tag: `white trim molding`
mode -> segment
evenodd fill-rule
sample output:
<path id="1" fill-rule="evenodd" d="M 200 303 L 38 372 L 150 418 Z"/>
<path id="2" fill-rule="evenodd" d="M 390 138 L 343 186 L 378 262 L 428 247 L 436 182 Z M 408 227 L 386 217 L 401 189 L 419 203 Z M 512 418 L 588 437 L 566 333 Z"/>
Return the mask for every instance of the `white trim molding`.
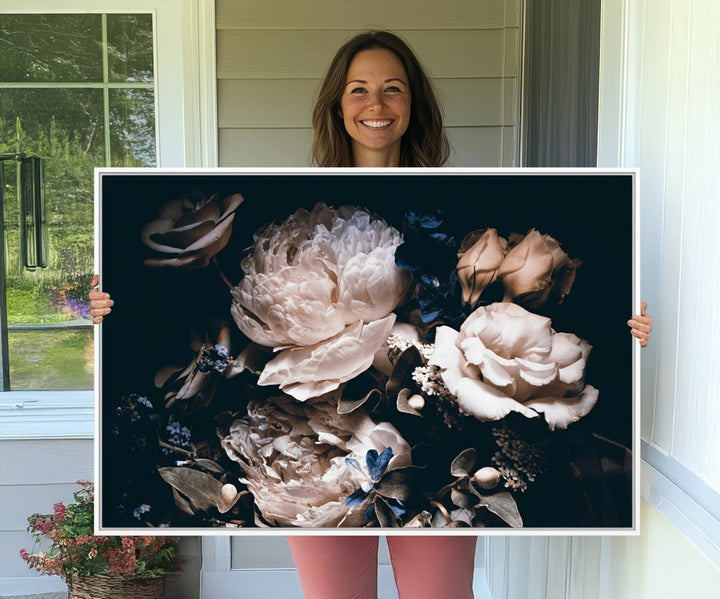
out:
<path id="1" fill-rule="evenodd" d="M 13 391 L 0 393 L 0 440 L 41 439 L 92 439 L 94 426 L 93 391 Z"/>
<path id="2" fill-rule="evenodd" d="M 704 554 L 711 562 L 720 568 L 720 495 L 707 485 L 694 473 L 656 447 L 643 441 L 642 446 L 641 495 L 660 512 Z"/>
<path id="3" fill-rule="evenodd" d="M 186 112 L 193 112 L 190 124 L 186 115 L 185 145 L 186 149 L 186 166 L 207 167 L 218 167 L 217 90 L 216 65 L 216 41 L 215 0 L 188 0 L 182 3 L 184 38 L 186 42 L 183 46 L 185 68 L 184 87 L 184 96 L 189 105 Z"/>

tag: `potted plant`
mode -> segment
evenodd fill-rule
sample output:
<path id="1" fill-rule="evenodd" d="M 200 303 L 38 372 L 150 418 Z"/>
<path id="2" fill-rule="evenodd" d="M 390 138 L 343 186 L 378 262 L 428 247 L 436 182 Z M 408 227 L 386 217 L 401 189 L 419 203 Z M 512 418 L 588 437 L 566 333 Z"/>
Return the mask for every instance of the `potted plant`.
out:
<path id="1" fill-rule="evenodd" d="M 93 484 L 86 481 L 77 481 L 81 488 L 73 494 L 76 501 L 66 506 L 62 503 L 55 504 L 53 514 L 33 514 L 28 517 L 28 532 L 36 539 L 32 554 L 22 548 L 20 554 L 29 566 L 42 574 L 59 575 L 68 584 L 68 599 L 163 599 L 165 577 L 181 570 L 181 564 L 178 560 L 178 538 L 158 536 L 140 536 L 126 537 L 93 535 L 93 509 L 94 491 Z"/>

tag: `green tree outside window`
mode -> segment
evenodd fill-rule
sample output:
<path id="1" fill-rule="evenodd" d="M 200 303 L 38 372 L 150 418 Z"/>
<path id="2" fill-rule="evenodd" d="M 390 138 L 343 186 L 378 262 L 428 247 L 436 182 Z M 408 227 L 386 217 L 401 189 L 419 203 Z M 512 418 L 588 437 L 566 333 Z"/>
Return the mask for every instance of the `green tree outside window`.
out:
<path id="1" fill-rule="evenodd" d="M 48 268 L 29 271 L 21 265 L 19 214 L 14 161 L 4 161 L 3 218 L 3 246 L 6 268 L 4 282 L 7 301 L 10 383 L 12 389 L 91 389 L 93 384 L 93 337 L 86 299 L 93 270 L 93 168 L 100 166 L 146 167 L 156 165 L 155 96 L 152 14 L 6 14 L 0 16 L 0 154 L 20 151 L 45 158 L 45 192 L 50 251 Z"/>

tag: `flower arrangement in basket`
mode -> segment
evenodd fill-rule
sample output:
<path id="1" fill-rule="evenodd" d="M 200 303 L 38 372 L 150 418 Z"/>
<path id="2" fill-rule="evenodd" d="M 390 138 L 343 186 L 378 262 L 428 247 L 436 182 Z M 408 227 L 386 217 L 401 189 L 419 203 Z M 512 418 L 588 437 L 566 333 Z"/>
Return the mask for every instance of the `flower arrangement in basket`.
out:
<path id="1" fill-rule="evenodd" d="M 28 517 L 28 532 L 36 539 L 32 554 L 21 548 L 20 554 L 30 567 L 42 574 L 59 575 L 68 585 L 70 599 L 97 599 L 105 597 L 135 599 L 154 599 L 163 597 L 165 577 L 182 569 L 177 552 L 179 539 L 172 537 L 141 536 L 135 537 L 103 536 L 93 536 L 93 509 L 94 491 L 93 484 L 86 481 L 77 481 L 82 488 L 74 493 L 75 502 L 66 506 L 62 503 L 55 503 L 53 514 L 33 514 Z M 49 540 L 50 547 L 39 548 Z"/>
<path id="2" fill-rule="evenodd" d="M 133 381 L 140 386 L 102 401 L 111 408 L 115 463 L 131 465 L 117 501 L 119 521 L 126 525 L 333 527 L 442 527 L 602 526 L 611 521 L 603 503 L 603 467 L 589 428 L 582 423 L 598 401 L 599 389 L 585 381 L 591 342 L 556 327 L 544 311 L 557 308 L 569 294 L 582 261 L 569 256 L 554 237 L 532 228 L 524 235 L 477 228 L 460 214 L 449 218 L 443 211 L 319 204 L 272 214 L 277 220 L 268 223 L 260 208 L 249 208 L 233 232 L 233 217 L 247 208 L 239 194 L 209 198 L 198 194 L 170 201 L 142 231 L 145 272 L 161 267 L 169 303 L 193 326 L 184 352 L 175 323 L 155 335 L 153 351 L 141 365 L 153 371 Z M 223 263 L 236 271 L 220 272 L 219 252 L 228 257 Z"/>

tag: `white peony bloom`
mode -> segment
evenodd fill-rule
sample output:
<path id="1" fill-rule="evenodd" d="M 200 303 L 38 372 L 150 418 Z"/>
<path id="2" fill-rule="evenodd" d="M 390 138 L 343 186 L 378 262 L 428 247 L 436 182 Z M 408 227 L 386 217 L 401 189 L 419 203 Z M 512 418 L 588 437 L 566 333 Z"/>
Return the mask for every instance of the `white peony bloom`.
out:
<path id="1" fill-rule="evenodd" d="M 531 313 L 513 303 L 497 303 L 476 309 L 464 322 L 459 332 L 445 326 L 437 328 L 435 347 L 429 363 L 440 367 L 444 383 L 457 400 L 461 409 L 481 420 L 497 420 L 514 411 L 532 418 L 543 412 L 551 430 L 565 428 L 588 413 L 597 402 L 598 390 L 584 383 L 585 364 L 591 348 L 588 342 L 572 334 L 553 332 L 550 319 Z"/>
<path id="2" fill-rule="evenodd" d="M 251 340 L 280 352 L 279 356 L 268 363 L 258 382 L 262 385 L 279 385 L 286 392 L 300 400 L 315 397 L 334 389 L 369 368 L 374 354 L 387 336 L 394 321 L 392 312 L 406 294 L 410 281 L 408 272 L 395 266 L 395 250 L 403 241 L 398 231 L 359 208 L 346 206 L 335 209 L 319 203 L 312 211 L 298 210 L 280 225 L 270 225 L 256 234 L 252 253 L 241 263 L 246 276 L 233 291 L 232 314 L 238 326 Z"/>
<path id="3" fill-rule="evenodd" d="M 356 479 L 357 474 L 346 466 L 345 457 L 351 457 L 363 463 L 369 449 L 380 451 L 390 446 L 394 452 L 388 470 L 410 465 L 410 446 L 390 423 L 375 423 L 362 409 L 347 415 L 340 415 L 334 402 L 297 402 L 285 396 L 270 399 L 262 403 L 250 402 L 247 417 L 232 424 L 229 435 L 220 441 L 228 456 L 242 466 L 246 476 L 242 480 L 253 494 L 258 511 L 269 525 L 291 527 L 336 527 L 365 526 L 366 502 L 348 507 L 344 500 L 364 482 Z"/>

